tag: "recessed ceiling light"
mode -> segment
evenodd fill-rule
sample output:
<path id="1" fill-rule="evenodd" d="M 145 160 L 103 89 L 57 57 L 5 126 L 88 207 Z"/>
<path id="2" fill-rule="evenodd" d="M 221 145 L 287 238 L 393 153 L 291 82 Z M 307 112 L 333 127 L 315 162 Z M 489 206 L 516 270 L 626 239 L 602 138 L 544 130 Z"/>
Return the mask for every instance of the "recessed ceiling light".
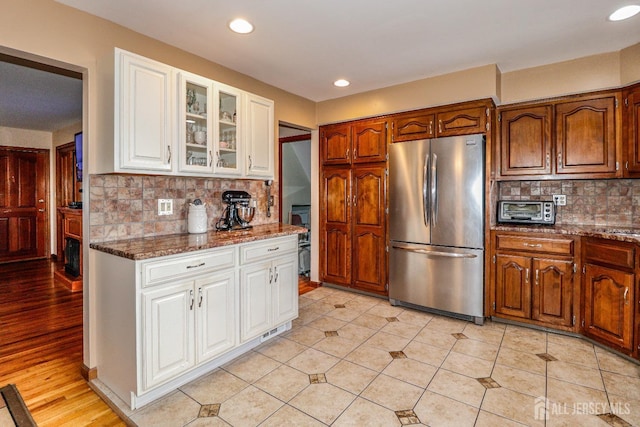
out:
<path id="1" fill-rule="evenodd" d="M 233 31 L 240 34 L 247 34 L 252 32 L 254 28 L 252 24 L 246 20 L 241 18 L 232 20 L 229 24 L 229 28 Z"/>
<path id="2" fill-rule="evenodd" d="M 627 19 L 639 13 L 640 11 L 640 5 L 629 5 L 620 8 L 614 12 L 609 16 L 609 21 L 618 21 L 622 20 Z"/>
<path id="3" fill-rule="evenodd" d="M 340 87 L 345 87 L 350 85 L 350 82 L 347 80 L 343 79 L 339 79 L 334 82 L 334 84 L 335 86 Z"/>

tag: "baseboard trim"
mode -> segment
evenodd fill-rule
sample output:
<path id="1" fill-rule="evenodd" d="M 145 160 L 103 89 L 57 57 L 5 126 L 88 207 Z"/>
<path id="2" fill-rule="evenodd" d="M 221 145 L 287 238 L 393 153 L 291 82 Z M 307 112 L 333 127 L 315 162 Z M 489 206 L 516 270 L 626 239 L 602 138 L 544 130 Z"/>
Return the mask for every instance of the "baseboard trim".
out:
<path id="1" fill-rule="evenodd" d="M 88 368 L 84 363 L 81 367 L 81 374 L 84 379 L 88 382 L 89 382 L 97 378 L 97 368 Z"/>

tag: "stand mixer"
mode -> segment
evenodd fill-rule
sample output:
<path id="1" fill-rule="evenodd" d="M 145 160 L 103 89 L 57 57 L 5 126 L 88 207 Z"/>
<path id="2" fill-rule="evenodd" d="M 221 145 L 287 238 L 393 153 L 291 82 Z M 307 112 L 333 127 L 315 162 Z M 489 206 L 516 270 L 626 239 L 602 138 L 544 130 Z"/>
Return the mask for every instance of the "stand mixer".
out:
<path id="1" fill-rule="evenodd" d="M 239 191 L 229 190 L 222 193 L 222 201 L 227 204 L 223 215 L 216 224 L 216 230 L 239 230 L 253 228 L 249 224 L 253 218 L 255 213 L 255 207 L 249 206 L 251 195 L 244 191 Z"/>

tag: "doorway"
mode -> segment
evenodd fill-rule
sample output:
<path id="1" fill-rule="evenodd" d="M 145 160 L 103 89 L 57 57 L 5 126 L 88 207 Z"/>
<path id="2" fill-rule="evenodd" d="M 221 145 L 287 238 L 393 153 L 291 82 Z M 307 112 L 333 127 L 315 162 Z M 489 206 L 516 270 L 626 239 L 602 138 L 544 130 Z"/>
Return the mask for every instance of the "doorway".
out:
<path id="1" fill-rule="evenodd" d="M 299 235 L 298 255 L 299 254 L 298 273 L 302 280 L 308 280 L 310 273 L 311 251 L 311 200 L 311 132 L 306 129 L 281 123 L 279 127 L 279 158 L 280 162 L 279 191 L 280 221 L 284 223 L 306 227 L 308 232 Z"/>

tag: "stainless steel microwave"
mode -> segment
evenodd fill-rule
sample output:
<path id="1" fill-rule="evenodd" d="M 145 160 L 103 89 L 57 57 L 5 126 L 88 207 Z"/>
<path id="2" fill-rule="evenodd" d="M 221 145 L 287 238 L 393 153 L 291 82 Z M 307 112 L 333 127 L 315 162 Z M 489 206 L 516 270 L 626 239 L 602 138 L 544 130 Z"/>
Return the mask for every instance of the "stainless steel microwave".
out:
<path id="1" fill-rule="evenodd" d="M 550 225 L 555 224 L 555 204 L 551 201 L 498 201 L 498 209 L 497 222 L 502 223 L 535 224 L 545 224 Z"/>

